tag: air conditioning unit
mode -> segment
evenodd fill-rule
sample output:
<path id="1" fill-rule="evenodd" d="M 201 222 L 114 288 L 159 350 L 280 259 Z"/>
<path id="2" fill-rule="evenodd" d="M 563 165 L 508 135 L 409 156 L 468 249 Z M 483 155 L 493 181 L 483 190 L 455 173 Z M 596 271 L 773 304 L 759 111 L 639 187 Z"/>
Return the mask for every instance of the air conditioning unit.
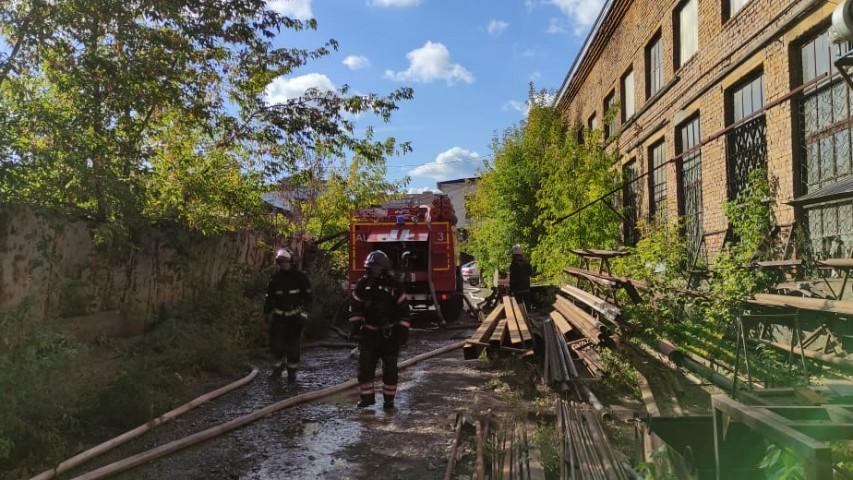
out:
<path id="1" fill-rule="evenodd" d="M 853 0 L 842 0 L 837 6 L 833 12 L 832 17 L 832 24 L 829 33 L 830 40 L 834 43 L 840 43 L 853 41 Z"/>

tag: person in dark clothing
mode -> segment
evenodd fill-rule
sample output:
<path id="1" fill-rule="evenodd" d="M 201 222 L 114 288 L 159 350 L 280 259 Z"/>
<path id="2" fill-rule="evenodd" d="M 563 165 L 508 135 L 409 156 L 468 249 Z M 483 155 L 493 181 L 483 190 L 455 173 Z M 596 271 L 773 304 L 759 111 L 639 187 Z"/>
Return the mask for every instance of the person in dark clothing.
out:
<path id="1" fill-rule="evenodd" d="M 397 389 L 398 373 L 397 363 L 400 345 L 406 341 L 410 325 L 410 312 L 406 294 L 400 282 L 392 276 L 390 258 L 383 252 L 378 250 L 370 253 L 364 263 L 367 273 L 357 283 L 352 293 L 349 319 L 353 336 L 360 335 L 359 345 L 358 378 L 361 390 L 361 399 L 357 406 L 362 408 L 375 404 L 374 379 L 378 360 L 382 360 L 384 409 L 393 409 Z"/>
<path id="2" fill-rule="evenodd" d="M 515 245 L 512 249 L 512 259 L 509 270 L 510 275 L 509 282 L 509 288 L 511 293 L 519 303 L 524 303 L 526 308 L 530 308 L 531 289 L 530 284 L 530 279 L 532 275 L 532 267 L 525 257 L 522 249 L 520 245 Z"/>
<path id="3" fill-rule="evenodd" d="M 279 378 L 286 366 L 288 382 L 296 381 L 296 373 L 300 363 L 302 333 L 308 316 L 307 311 L 312 301 L 312 291 L 309 279 L 303 272 L 293 269 L 293 255 L 288 249 L 279 249 L 276 253 L 276 262 L 280 268 L 270 278 L 264 308 L 264 312 L 269 324 L 270 347 L 276 363 L 271 373 L 271 378 Z"/>

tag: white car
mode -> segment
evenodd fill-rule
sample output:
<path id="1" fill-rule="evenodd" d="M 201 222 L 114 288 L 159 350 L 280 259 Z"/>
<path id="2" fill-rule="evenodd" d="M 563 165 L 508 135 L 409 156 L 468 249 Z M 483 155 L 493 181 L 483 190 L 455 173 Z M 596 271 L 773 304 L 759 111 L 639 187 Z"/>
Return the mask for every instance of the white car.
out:
<path id="1" fill-rule="evenodd" d="M 478 265 L 476 261 L 472 261 L 462 265 L 461 269 L 461 273 L 463 280 L 473 286 L 478 286 L 481 280 L 480 275 L 480 270 Z"/>

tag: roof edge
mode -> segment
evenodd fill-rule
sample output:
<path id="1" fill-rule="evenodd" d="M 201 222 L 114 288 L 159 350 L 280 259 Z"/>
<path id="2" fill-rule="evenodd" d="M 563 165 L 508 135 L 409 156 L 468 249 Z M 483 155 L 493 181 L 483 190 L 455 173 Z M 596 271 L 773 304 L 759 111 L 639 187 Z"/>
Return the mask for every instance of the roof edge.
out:
<path id="1" fill-rule="evenodd" d="M 611 11 L 616 0 L 607 0 L 599 13 L 593 26 L 588 33 L 581 50 L 575 58 L 552 104 L 552 107 L 558 107 L 569 85 L 573 79 L 577 71 L 587 54 L 590 46 L 593 40 L 598 33 L 605 19 Z"/>

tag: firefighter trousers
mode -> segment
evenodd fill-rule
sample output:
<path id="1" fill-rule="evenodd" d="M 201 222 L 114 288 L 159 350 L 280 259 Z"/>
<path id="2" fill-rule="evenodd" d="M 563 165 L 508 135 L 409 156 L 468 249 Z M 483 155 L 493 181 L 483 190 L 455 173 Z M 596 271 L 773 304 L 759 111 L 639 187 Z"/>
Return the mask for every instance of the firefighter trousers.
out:
<path id="1" fill-rule="evenodd" d="M 373 331 L 364 329 L 359 345 L 358 379 L 361 389 L 361 397 L 374 397 L 374 383 L 375 373 L 378 361 L 382 360 L 383 393 L 386 402 L 392 401 L 397 391 L 399 342 L 396 333 L 391 333 L 386 336 L 382 331 Z"/>
<path id="2" fill-rule="evenodd" d="M 269 337 L 270 335 L 270 348 L 273 356 L 276 361 L 285 360 L 288 369 L 293 369 L 298 368 L 301 357 L 301 347 L 303 327 L 302 319 L 299 315 L 287 316 L 273 314 L 270 324 Z"/>

